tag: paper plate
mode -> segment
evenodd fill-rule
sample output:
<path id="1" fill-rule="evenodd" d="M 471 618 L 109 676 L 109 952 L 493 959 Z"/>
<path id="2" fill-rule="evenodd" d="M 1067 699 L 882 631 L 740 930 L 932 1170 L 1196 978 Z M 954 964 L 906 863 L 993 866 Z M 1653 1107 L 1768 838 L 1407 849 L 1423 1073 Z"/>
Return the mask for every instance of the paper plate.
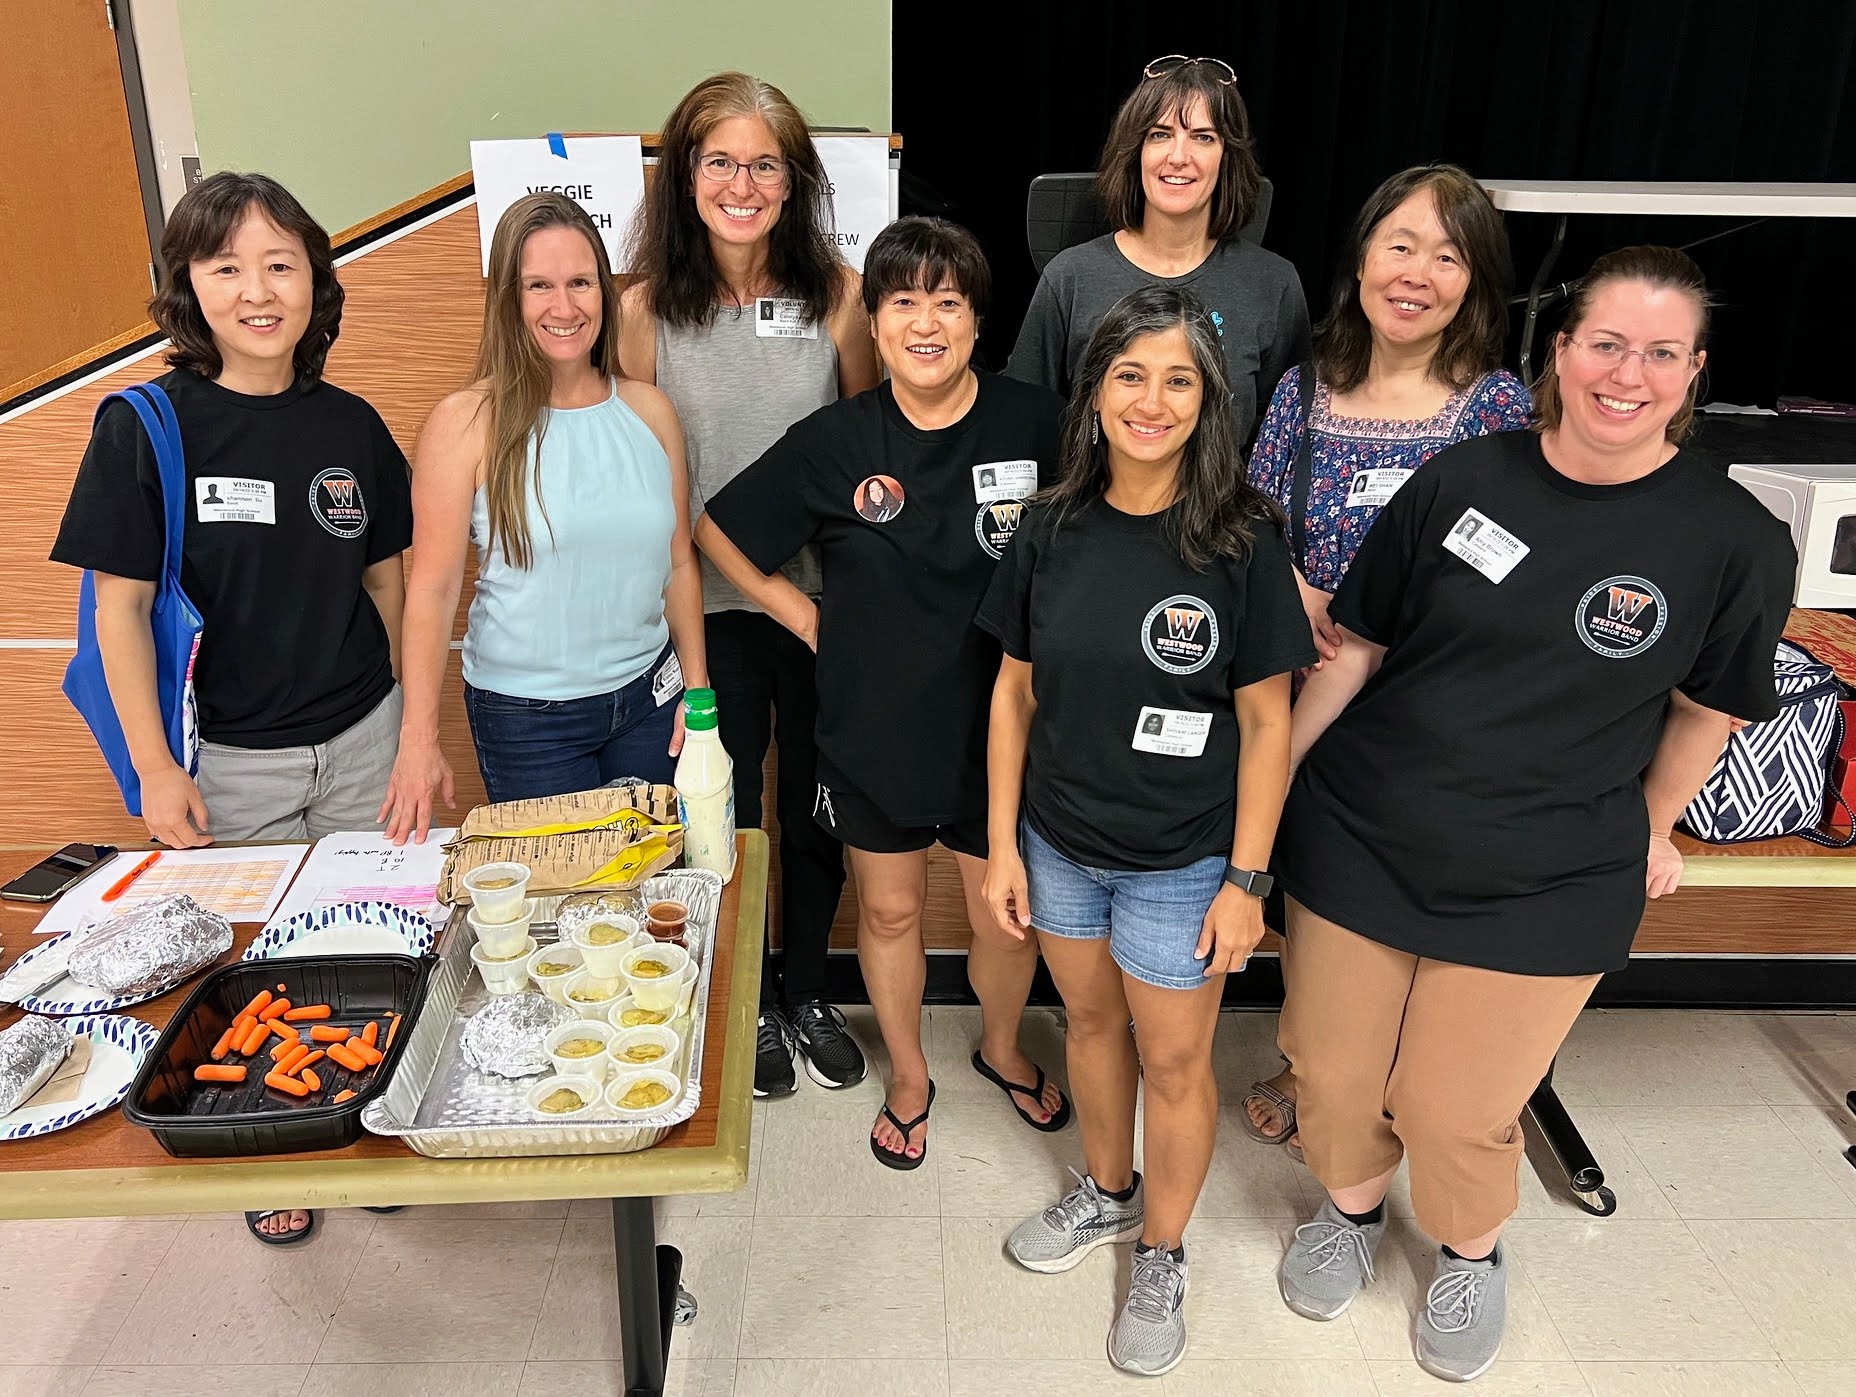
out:
<path id="1" fill-rule="evenodd" d="M 55 1016 L 100 1014 L 152 1000 L 208 967 L 200 966 L 158 987 L 138 994 L 112 995 L 107 991 L 83 984 L 65 975 L 44 988 L 17 1000 L 18 1007 L 26 1012 Z M 67 932 L 48 938 L 45 942 L 22 954 L 15 963 L 14 970 L 31 966 L 37 959 L 76 933 Z"/>
<path id="2" fill-rule="evenodd" d="M 135 1076 L 160 1037 L 157 1030 L 151 1025 L 125 1015 L 97 1014 L 64 1019 L 62 1024 L 75 1035 L 90 1039 L 92 1056 L 81 1083 L 77 1099 L 47 1106 L 23 1106 L 0 1118 L 0 1141 L 17 1140 L 55 1132 L 116 1106 L 127 1096 Z"/>
<path id="3" fill-rule="evenodd" d="M 422 956 L 430 953 L 436 936 L 427 917 L 394 904 L 382 902 L 354 902 L 303 912 L 265 930 L 240 957 L 244 961 L 318 955 L 391 954 Z"/>

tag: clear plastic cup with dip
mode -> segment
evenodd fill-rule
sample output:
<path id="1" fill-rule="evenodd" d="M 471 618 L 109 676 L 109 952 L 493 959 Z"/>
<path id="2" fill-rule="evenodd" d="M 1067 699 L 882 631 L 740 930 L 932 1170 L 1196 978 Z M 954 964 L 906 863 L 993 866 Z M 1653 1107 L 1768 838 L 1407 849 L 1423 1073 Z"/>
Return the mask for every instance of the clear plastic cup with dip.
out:
<path id="1" fill-rule="evenodd" d="M 683 1092 L 683 1082 L 677 1074 L 664 1069 L 653 1067 L 625 1070 L 616 1066 L 606 1088 L 606 1104 L 611 1114 L 621 1120 L 632 1119 L 661 1114 L 673 1107 Z"/>
<path id="2" fill-rule="evenodd" d="M 627 950 L 621 960 L 621 972 L 636 1004 L 645 1009 L 673 1010 L 681 994 L 683 971 L 689 963 L 687 952 L 681 947 L 669 942 L 655 942 Z"/>
<path id="3" fill-rule="evenodd" d="M 544 1046 L 557 1073 L 563 1076 L 586 1076 L 603 1083 L 611 1064 L 606 1048 L 619 1032 L 606 1023 L 583 1020 L 577 1020 L 552 1029 L 544 1039 Z"/>
<path id="4" fill-rule="evenodd" d="M 674 1029 L 659 1025 L 616 1030 L 609 1041 L 608 1052 L 613 1071 L 622 1072 L 642 1067 L 657 1067 L 675 1071 L 681 1044 L 680 1036 Z"/>
<path id="5" fill-rule="evenodd" d="M 655 939 L 663 941 L 681 941 L 684 937 L 689 909 L 682 901 L 671 897 L 650 901 L 646 907 L 646 930 Z"/>
<path id="6" fill-rule="evenodd" d="M 486 921 L 475 906 L 466 911 L 466 920 L 478 945 L 485 947 L 491 956 L 501 958 L 507 955 L 512 947 L 528 937 L 536 902 L 530 898 L 522 903 L 513 919 L 498 921 Z"/>
<path id="7" fill-rule="evenodd" d="M 487 923 L 507 922 L 517 919 L 522 913 L 531 876 L 530 867 L 514 862 L 496 862 L 472 869 L 463 876 L 462 883 L 470 897 L 473 910 Z"/>
<path id="8" fill-rule="evenodd" d="M 472 947 L 470 956 L 487 990 L 496 995 L 524 992 L 528 984 L 528 960 L 538 947 L 532 937 L 523 937 L 509 956 L 501 957 L 488 954 L 484 945 L 480 944 Z"/>
<path id="9" fill-rule="evenodd" d="M 588 1075 L 553 1075 L 543 1079 L 528 1090 L 527 1101 L 529 1108 L 544 1121 L 563 1121 L 590 1116 L 600 1112 L 603 1102 L 602 1083 Z"/>
<path id="10" fill-rule="evenodd" d="M 595 918 L 575 930 L 571 943 L 581 952 L 586 969 L 603 978 L 618 978 L 621 974 L 620 962 L 625 951 L 646 940 L 636 919 L 624 914 L 607 914 Z"/>
<path id="11" fill-rule="evenodd" d="M 564 1004 L 586 1020 L 605 1020 L 611 1007 L 626 991 L 626 983 L 621 979 L 607 979 L 595 976 L 590 971 L 582 970 L 569 979 L 565 988 Z"/>
<path id="12" fill-rule="evenodd" d="M 673 1016 L 672 1011 L 644 1009 L 636 1005 L 628 989 L 612 1006 L 608 1012 L 607 1021 L 616 1029 L 626 1029 L 643 1026 L 656 1026 L 668 1023 Z"/>
<path id="13" fill-rule="evenodd" d="M 678 1017 L 690 1014 L 699 968 L 693 958 L 686 966 L 680 978 L 681 985 L 678 999 L 671 1016 Z"/>

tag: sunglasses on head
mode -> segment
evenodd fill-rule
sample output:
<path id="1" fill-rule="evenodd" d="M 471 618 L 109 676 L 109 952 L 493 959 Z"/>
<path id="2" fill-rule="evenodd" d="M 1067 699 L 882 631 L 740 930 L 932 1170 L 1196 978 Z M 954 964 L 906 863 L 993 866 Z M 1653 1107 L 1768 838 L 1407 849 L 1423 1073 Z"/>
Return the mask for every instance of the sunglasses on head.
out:
<path id="1" fill-rule="evenodd" d="M 1170 54 L 1153 60 L 1143 67 L 1143 78 L 1149 80 L 1163 78 L 1185 67 L 1202 64 L 1221 71 L 1224 76 L 1216 80 L 1219 86 L 1235 85 L 1238 77 L 1230 65 L 1219 59 L 1208 57 L 1191 57 L 1180 54 Z"/>

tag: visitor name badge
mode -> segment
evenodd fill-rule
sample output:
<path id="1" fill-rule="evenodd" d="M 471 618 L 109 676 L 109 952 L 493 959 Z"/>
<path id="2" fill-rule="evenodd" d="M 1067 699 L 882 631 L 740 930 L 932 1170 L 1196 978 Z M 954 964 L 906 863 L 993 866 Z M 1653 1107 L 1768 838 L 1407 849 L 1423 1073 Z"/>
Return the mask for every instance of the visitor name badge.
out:
<path id="1" fill-rule="evenodd" d="M 1005 500 L 1023 500 L 1035 494 L 1038 486 L 1038 466 L 1035 460 L 1015 460 L 984 463 L 971 468 L 976 503 L 984 504 Z"/>
<path id="2" fill-rule="evenodd" d="M 271 481 L 222 477 L 202 477 L 195 480 L 197 518 L 201 523 L 236 522 L 275 524 L 275 487 Z"/>
<path id="3" fill-rule="evenodd" d="M 1359 469 L 1351 478 L 1346 501 L 1347 508 L 1373 507 L 1382 509 L 1414 473 L 1412 469 L 1396 468 Z"/>
<path id="4" fill-rule="evenodd" d="M 1445 549 L 1458 556 L 1495 584 L 1500 584 L 1531 549 L 1517 537 L 1474 508 L 1468 508 L 1442 540 Z"/>
<path id="5" fill-rule="evenodd" d="M 1131 746 L 1136 750 L 1177 757 L 1199 757 L 1204 752 L 1213 717 L 1212 713 L 1199 713 L 1142 706 Z"/>
<path id="6" fill-rule="evenodd" d="M 808 317 L 806 304 L 802 299 L 786 297 L 761 297 L 755 301 L 755 325 L 757 338 L 799 338 L 816 340 L 818 336 L 817 323 Z"/>
<path id="7" fill-rule="evenodd" d="M 673 651 L 653 677 L 652 692 L 656 707 L 660 707 L 683 691 L 684 683 L 679 658 Z"/>

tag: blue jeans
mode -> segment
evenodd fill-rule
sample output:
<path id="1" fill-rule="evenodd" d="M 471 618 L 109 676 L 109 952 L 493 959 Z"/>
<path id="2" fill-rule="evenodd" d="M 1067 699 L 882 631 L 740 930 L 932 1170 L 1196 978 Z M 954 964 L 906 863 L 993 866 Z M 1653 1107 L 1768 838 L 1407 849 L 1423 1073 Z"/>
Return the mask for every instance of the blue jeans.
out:
<path id="1" fill-rule="evenodd" d="M 584 698 L 550 701 L 506 695 L 465 685 L 466 711 L 489 801 L 498 802 L 549 796 L 596 788 L 622 777 L 635 776 L 657 784 L 673 780 L 674 760 L 669 754 L 680 693 L 659 705 L 653 700 L 652 681 L 671 652 L 668 647 L 642 676 L 616 691 Z"/>

